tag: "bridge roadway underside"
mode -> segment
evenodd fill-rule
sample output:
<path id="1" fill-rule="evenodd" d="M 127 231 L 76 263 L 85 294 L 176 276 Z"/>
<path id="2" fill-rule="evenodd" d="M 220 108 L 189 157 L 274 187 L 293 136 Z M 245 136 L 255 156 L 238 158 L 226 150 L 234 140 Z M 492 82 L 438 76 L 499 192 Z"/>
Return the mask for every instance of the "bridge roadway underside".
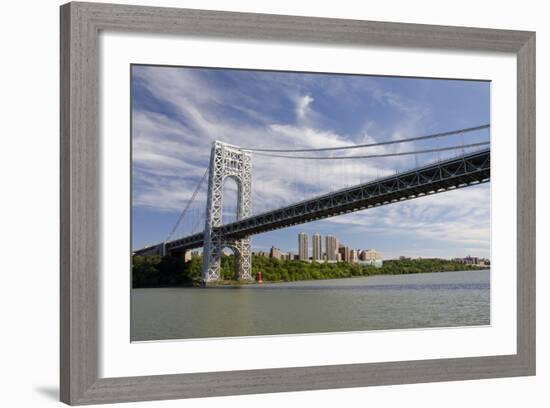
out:
<path id="1" fill-rule="evenodd" d="M 295 225 L 384 205 L 487 182 L 490 180 L 490 149 L 435 163 L 427 166 L 333 192 L 274 210 L 260 214 L 218 227 L 224 237 L 234 239 Z M 203 234 L 199 233 L 166 243 L 165 252 L 174 254 L 203 246 Z M 148 248 L 135 252 L 145 254 Z"/>

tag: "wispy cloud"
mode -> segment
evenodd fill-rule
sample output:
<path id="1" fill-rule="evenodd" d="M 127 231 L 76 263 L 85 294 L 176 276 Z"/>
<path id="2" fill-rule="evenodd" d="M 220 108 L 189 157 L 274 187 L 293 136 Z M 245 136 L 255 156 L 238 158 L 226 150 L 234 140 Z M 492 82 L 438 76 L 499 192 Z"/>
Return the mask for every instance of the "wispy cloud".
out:
<path id="1" fill-rule="evenodd" d="M 300 120 L 304 119 L 310 110 L 309 108 L 310 104 L 314 101 L 314 98 L 309 95 L 304 95 L 298 99 L 296 106 L 296 114 L 298 119 Z"/>

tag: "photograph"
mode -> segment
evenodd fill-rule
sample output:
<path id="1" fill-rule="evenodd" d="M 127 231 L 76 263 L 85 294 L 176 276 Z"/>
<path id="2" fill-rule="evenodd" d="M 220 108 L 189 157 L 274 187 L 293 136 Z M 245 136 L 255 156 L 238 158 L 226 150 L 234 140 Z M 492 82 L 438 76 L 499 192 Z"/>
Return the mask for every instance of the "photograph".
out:
<path id="1" fill-rule="evenodd" d="M 550 274 L 536 271 L 537 255 L 543 267 L 550 213 L 550 196 L 545 190 L 550 163 L 543 155 L 550 147 L 545 113 L 550 106 L 545 67 L 550 67 L 550 24 L 541 1 L 445 3 L 433 1 L 339 2 L 179 0 L 96 0 L 81 2 L 49 0 L 4 3 L 2 66 L 4 113 L 2 232 L 4 254 L 2 363 L 5 373 L 1 407 L 45 408 L 72 406 L 139 408 L 200 408 L 363 407 L 367 404 L 387 408 L 547 408 L 550 379 L 550 314 Z"/>
<path id="2" fill-rule="evenodd" d="M 491 205 L 490 164 L 490 81 L 333 73 L 300 72 L 131 64 L 131 238 L 132 246 L 131 341 L 141 341 L 437 328 L 490 325 Z"/>

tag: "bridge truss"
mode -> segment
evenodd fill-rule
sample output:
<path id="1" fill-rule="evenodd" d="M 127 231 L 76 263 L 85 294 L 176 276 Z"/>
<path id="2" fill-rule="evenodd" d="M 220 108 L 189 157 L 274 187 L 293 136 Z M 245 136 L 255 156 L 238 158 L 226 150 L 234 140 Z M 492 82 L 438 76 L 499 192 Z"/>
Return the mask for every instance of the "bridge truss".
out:
<path id="1" fill-rule="evenodd" d="M 485 149 L 480 151 L 464 155 L 412 170 L 322 195 L 271 211 L 247 217 L 243 214 L 242 218 L 225 225 L 212 225 L 212 231 L 218 236 L 229 242 L 248 238 L 252 235 L 330 217 L 380 206 L 483 183 L 490 181 L 490 149 Z M 184 251 L 205 246 L 205 233 L 198 233 L 135 252 L 145 254 L 152 251 L 173 252 Z"/>

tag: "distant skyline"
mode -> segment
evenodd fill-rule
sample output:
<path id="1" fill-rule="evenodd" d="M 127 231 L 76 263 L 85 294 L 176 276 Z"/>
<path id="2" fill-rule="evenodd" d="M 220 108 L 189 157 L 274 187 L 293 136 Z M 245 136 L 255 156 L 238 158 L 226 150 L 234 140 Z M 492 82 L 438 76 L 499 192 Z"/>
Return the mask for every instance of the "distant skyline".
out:
<path id="1" fill-rule="evenodd" d="M 379 252 L 377 248 L 372 246 L 370 247 L 356 247 L 348 245 L 345 241 L 341 241 L 335 234 L 328 234 L 324 236 L 315 232 L 308 234 L 304 231 L 300 231 L 297 237 L 296 247 L 284 250 L 274 245 L 272 245 L 265 249 L 253 249 L 253 252 L 261 252 L 268 253 L 273 248 L 279 249 L 283 253 L 291 253 L 295 255 L 299 255 L 299 239 L 301 233 L 308 235 L 308 252 L 309 258 L 314 258 L 313 254 L 314 246 L 313 236 L 317 234 L 321 237 L 321 248 L 320 253 L 321 255 L 326 254 L 327 250 L 324 238 L 328 236 L 331 236 L 337 239 L 339 247 L 347 247 L 351 250 L 357 250 L 361 251 L 366 250 L 375 250 Z M 413 258 L 428 258 L 428 256 L 420 254 L 414 256 L 408 255 L 394 255 L 389 257 L 382 254 L 380 254 L 382 259 L 394 259 L 403 256 L 407 256 Z M 471 256 L 482 258 L 484 258 L 474 253 L 469 253 L 461 256 L 449 257 L 441 257 L 445 259 L 460 258 Z"/>
<path id="2" fill-rule="evenodd" d="M 340 146 L 405 138 L 490 123 L 490 83 L 485 81 L 444 80 L 367 76 L 151 66 L 133 65 L 132 73 L 132 248 L 163 241 L 176 221 L 208 163 L 211 141 L 220 140 L 240 146 L 295 148 Z M 451 258 L 472 255 L 490 258 L 490 183 L 434 195 L 256 235 L 252 239 L 252 251 L 267 250 L 273 245 L 286 252 L 296 250 L 298 233 L 335 235 L 350 248 L 375 248 L 386 258 L 402 256 Z M 253 213 L 260 212 L 322 193 L 433 161 L 435 156 L 420 155 L 400 158 L 363 160 L 338 160 L 326 165 L 294 160 L 267 158 L 253 159 Z M 415 150 L 488 140 L 488 131 L 479 131 L 471 135 L 376 148 L 375 153 Z M 185 234 L 203 227 L 196 223 L 205 206 L 206 189 L 203 188 L 178 234 Z M 234 219 L 236 200 L 235 185 L 228 185 L 224 191 L 224 223 Z M 444 158 L 458 153 L 454 151 L 437 156 Z"/>

